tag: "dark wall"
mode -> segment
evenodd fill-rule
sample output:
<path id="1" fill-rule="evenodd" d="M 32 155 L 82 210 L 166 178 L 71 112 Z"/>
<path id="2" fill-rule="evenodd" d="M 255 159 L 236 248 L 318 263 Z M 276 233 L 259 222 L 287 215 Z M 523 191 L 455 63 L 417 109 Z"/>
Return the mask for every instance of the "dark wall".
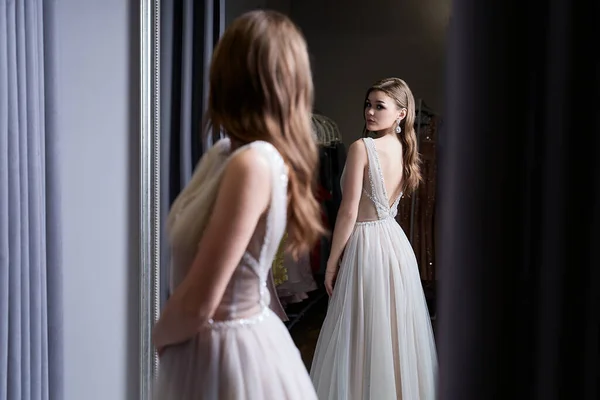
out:
<path id="1" fill-rule="evenodd" d="M 337 121 L 346 144 L 359 138 L 363 128 L 362 105 L 365 91 L 373 82 L 384 77 L 395 76 L 407 80 L 416 98 L 422 98 L 430 107 L 439 112 L 443 113 L 444 85 L 444 72 L 446 33 L 450 12 L 451 0 L 381 0 L 369 2 L 354 0 L 337 1 L 331 0 L 228 0 L 226 10 L 228 23 L 245 11 L 258 8 L 270 8 L 286 13 L 301 27 L 307 39 L 313 62 L 317 109 Z"/>

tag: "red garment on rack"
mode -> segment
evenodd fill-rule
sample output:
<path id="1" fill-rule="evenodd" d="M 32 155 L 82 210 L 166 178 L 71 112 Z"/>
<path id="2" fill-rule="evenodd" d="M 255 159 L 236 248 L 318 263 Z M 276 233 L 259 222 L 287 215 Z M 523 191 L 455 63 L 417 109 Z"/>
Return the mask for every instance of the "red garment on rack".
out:
<path id="1" fill-rule="evenodd" d="M 312 271 L 314 274 L 318 273 L 321 268 L 320 267 L 320 260 L 321 244 L 321 240 L 318 240 L 313 248 L 311 252 L 311 267 Z"/>
<path id="2" fill-rule="evenodd" d="M 321 240 L 318 240 L 311 252 L 311 265 L 313 273 L 318 273 L 321 269 Z M 332 194 L 328 191 L 319 183 L 315 196 L 317 200 L 322 205 L 324 202 L 332 199 Z M 326 229 L 331 229 L 327 216 L 325 212 L 324 207 L 321 207 L 321 213 L 322 221 Z"/>

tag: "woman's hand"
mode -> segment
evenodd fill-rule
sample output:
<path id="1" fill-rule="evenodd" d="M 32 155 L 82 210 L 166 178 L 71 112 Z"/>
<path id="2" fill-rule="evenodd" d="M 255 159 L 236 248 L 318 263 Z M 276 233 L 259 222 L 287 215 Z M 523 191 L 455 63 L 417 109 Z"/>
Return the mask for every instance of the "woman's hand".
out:
<path id="1" fill-rule="evenodd" d="M 325 277 L 325 287 L 327 292 L 330 298 L 332 296 L 334 287 L 338 272 L 338 267 L 337 265 L 333 266 L 332 265 L 328 265 L 326 270 Z"/>

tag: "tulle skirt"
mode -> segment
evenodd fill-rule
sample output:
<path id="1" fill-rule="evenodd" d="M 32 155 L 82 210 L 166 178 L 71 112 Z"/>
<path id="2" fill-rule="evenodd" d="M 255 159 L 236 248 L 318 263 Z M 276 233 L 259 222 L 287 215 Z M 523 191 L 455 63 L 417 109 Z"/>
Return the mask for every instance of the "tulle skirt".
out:
<path id="1" fill-rule="evenodd" d="M 392 218 L 384 220 L 357 224 L 346 247 L 334 291 L 320 335 L 310 372 L 319 400 L 434 400 L 436 395 L 437 357 L 433 333 L 415 256 L 411 246 L 400 226 Z"/>
<path id="2" fill-rule="evenodd" d="M 256 323 L 243 326 L 228 327 L 202 331 L 193 339 L 183 344 L 167 348 L 161 356 L 158 378 L 152 399 L 159 400 L 317 400 L 315 390 L 297 348 L 291 338 L 287 329 L 278 317 L 268 310 L 265 318 Z"/>

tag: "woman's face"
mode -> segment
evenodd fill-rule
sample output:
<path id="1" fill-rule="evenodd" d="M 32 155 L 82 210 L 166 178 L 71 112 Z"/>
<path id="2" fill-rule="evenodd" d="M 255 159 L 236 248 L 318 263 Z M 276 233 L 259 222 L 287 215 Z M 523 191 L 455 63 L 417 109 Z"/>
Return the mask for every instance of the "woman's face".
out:
<path id="1" fill-rule="evenodd" d="M 372 91 L 368 97 L 365 106 L 365 115 L 366 127 L 368 131 L 375 132 L 387 131 L 395 127 L 399 121 L 404 117 L 406 113 L 404 109 L 400 110 L 397 106 L 394 100 L 381 91 Z"/>

